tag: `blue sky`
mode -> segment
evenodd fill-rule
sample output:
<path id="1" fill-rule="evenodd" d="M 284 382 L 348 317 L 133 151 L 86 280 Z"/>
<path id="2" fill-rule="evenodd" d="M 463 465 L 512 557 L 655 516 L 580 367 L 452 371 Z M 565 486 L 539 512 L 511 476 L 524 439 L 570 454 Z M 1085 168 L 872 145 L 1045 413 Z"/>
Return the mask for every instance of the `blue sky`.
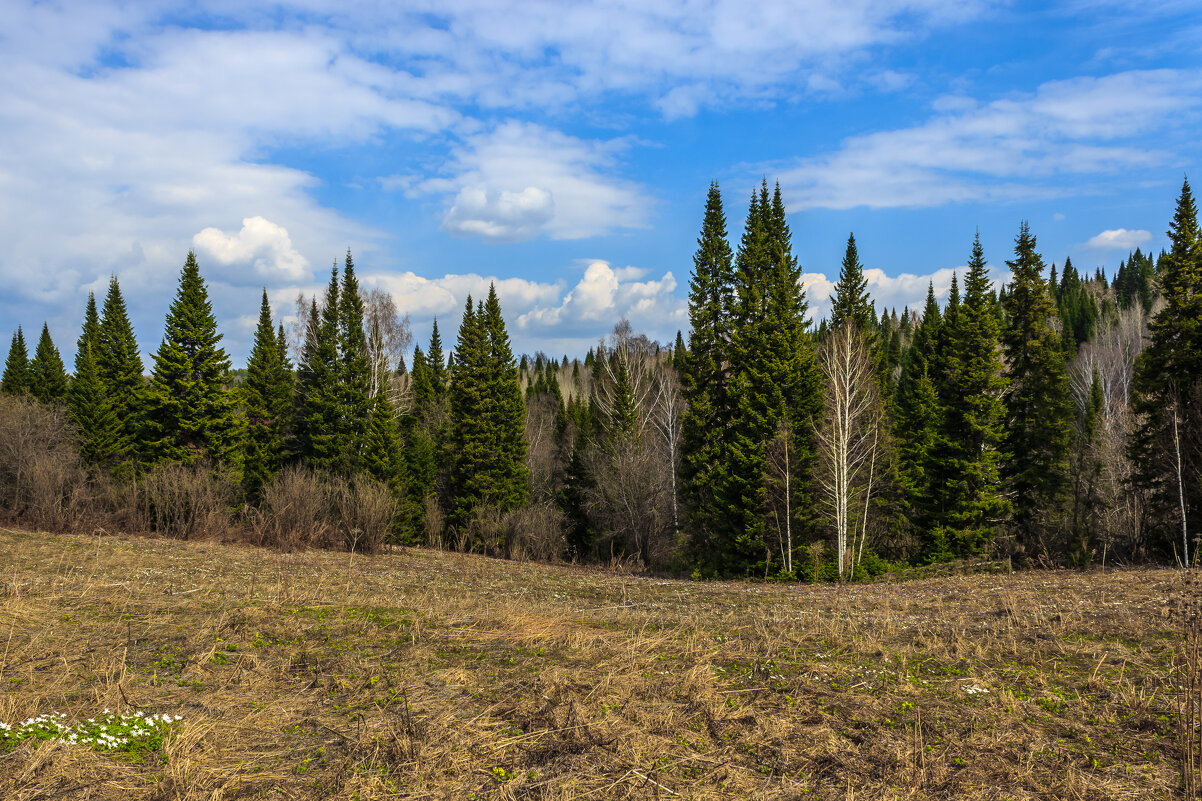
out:
<path id="1" fill-rule="evenodd" d="M 999 279 L 1021 219 L 1029 220 L 1046 261 L 1113 270 L 1132 247 L 1160 250 L 1183 174 L 1197 173 L 1202 105 L 1202 12 L 1196 2 L 1009 3 L 966 0 L 764 2 L 327 2 L 308 0 L 257 5 L 233 2 L 7 2 L 0 3 L 0 332 L 6 343 L 19 322 L 34 337 L 45 319 L 62 350 L 72 352 L 87 293 L 118 274 L 149 366 L 184 256 L 195 248 L 234 362 L 244 361 L 264 285 L 278 314 L 291 315 L 294 297 L 324 285 L 330 264 L 352 247 L 364 285 L 390 291 L 423 343 L 437 314 L 451 340 L 465 296 L 496 281 L 517 350 L 581 354 L 621 318 L 663 342 L 686 326 L 687 284 L 707 185 L 720 180 L 736 240 L 750 190 L 763 178 L 781 182 L 812 308 L 823 314 L 849 231 L 854 231 L 879 307 L 919 302 L 930 279 L 942 291 L 966 260 L 976 230 Z"/>

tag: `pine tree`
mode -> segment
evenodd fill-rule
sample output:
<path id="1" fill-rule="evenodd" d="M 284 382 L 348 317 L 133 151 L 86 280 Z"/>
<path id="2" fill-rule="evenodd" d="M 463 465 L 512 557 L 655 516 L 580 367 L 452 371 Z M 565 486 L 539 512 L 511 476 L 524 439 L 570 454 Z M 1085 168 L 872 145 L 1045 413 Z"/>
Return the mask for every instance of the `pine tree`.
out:
<path id="1" fill-rule="evenodd" d="M 292 403 L 292 379 L 284 345 L 272 325 L 271 310 L 266 290 L 262 294 L 260 316 L 247 366 L 247 376 L 241 388 L 247 426 L 244 462 L 244 487 L 249 498 L 257 499 L 262 489 L 282 467 L 287 457 L 287 429 Z"/>
<path id="2" fill-rule="evenodd" d="M 1002 495 L 999 470 L 1001 457 L 1002 423 L 1005 411 L 1002 398 L 1005 385 L 998 346 L 999 332 L 990 297 L 990 283 L 979 235 L 974 241 L 965 282 L 965 298 L 944 321 L 948 351 L 943 378 L 943 460 L 946 478 L 943 491 L 943 524 L 948 532 L 946 539 L 953 555 L 963 557 L 981 554 L 993 543 L 996 527 L 1009 512 Z"/>
<path id="3" fill-rule="evenodd" d="M 29 394 L 31 379 L 28 352 L 22 330 L 19 325 L 13 336 L 8 354 L 3 375 L 0 379 L 0 387 L 5 393 L 15 395 Z"/>
<path id="4" fill-rule="evenodd" d="M 350 250 L 348 249 L 339 297 L 338 316 L 338 348 L 342 362 L 338 374 L 340 388 L 339 407 L 339 434 L 341 441 L 341 469 L 349 474 L 357 471 L 360 466 L 368 422 L 372 412 L 371 393 L 371 373 L 363 321 L 364 310 Z"/>
<path id="5" fill-rule="evenodd" d="M 98 346 L 100 323 L 94 295 L 89 293 L 82 333 L 77 344 L 73 377 L 69 384 L 67 398 L 68 412 L 79 433 L 81 453 L 90 463 L 112 466 L 120 459 L 121 425 L 100 376 L 95 352 Z"/>
<path id="6" fill-rule="evenodd" d="M 143 461 L 150 455 L 144 439 L 147 435 L 147 386 L 142 372 L 143 366 L 137 344 L 116 276 L 111 279 L 101 315 L 96 346 L 94 350 L 100 380 L 120 425 L 119 436 L 114 444 L 118 461 L 136 464 Z"/>
<path id="7" fill-rule="evenodd" d="M 339 335 L 339 290 L 338 273 L 336 265 L 332 270 L 324 305 L 319 312 L 315 300 L 311 307 L 301 365 L 298 370 L 297 418 L 296 423 L 299 456 L 314 469 L 341 471 L 345 469 L 343 444 L 340 434 L 342 423 L 340 418 L 342 406 L 341 363 L 338 345 Z"/>
<path id="8" fill-rule="evenodd" d="M 164 338 L 156 354 L 149 393 L 149 450 L 157 459 L 185 463 L 204 458 L 240 473 L 242 462 L 243 421 L 237 414 L 236 394 L 226 388 L 231 362 L 219 343 L 221 339 L 206 288 L 193 252 L 189 253 L 181 271 L 178 292 L 166 318 Z"/>
<path id="9" fill-rule="evenodd" d="M 1178 481 L 1177 454 L 1179 450 L 1182 476 L 1197 476 L 1202 468 L 1202 458 L 1195 449 L 1175 443 L 1202 442 L 1202 240 L 1194 198 L 1187 179 L 1183 184 L 1169 232 L 1171 250 L 1159 259 L 1161 289 L 1165 304 L 1149 324 L 1150 342 L 1138 358 L 1133 383 L 1133 408 L 1140 421 L 1129 446 L 1136 468 L 1135 485 L 1152 493 L 1155 516 L 1166 546 L 1181 543 L 1182 549 L 1197 550 L 1196 542 L 1183 543 L 1172 533 L 1181 531 L 1181 504 L 1185 505 L 1185 520 L 1193 534 L 1202 526 L 1202 488 L 1197 480 Z"/>
<path id="10" fill-rule="evenodd" d="M 431 337 L 427 355 L 427 365 L 430 372 L 430 378 L 433 391 L 433 398 L 437 401 L 443 400 L 446 395 L 448 383 L 448 371 L 449 367 L 444 352 L 439 331 L 437 319 L 434 318 Z"/>
<path id="11" fill-rule="evenodd" d="M 30 392 L 35 398 L 44 403 L 56 403 L 64 400 L 67 392 L 68 380 L 62 360 L 57 348 L 53 343 L 46 323 L 44 323 L 43 330 L 30 367 Z"/>
<path id="12" fill-rule="evenodd" d="M 1016 238 L 1015 259 L 1007 262 L 1013 275 L 1005 300 L 1005 312 L 1008 323 L 1000 336 L 1005 352 L 1010 389 L 1006 397 L 1006 452 L 1009 457 L 1002 470 L 1012 500 L 1015 545 L 1020 555 L 1032 556 L 1060 534 L 1067 483 L 1067 461 L 1071 435 L 1072 411 L 1066 367 L 1060 339 L 1049 322 L 1055 310 L 1043 277 L 1043 260 L 1036 251 L 1036 240 L 1024 221 Z"/>

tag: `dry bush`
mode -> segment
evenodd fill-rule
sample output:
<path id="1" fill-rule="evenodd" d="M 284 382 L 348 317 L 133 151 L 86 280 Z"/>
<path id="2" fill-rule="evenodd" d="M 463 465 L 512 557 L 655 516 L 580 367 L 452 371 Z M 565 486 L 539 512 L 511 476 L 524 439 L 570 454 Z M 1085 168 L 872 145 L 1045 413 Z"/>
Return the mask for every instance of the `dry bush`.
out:
<path id="1" fill-rule="evenodd" d="M 344 549 L 367 553 L 377 553 L 385 541 L 396 511 L 395 500 L 387 487 L 368 478 L 359 477 L 352 481 L 320 474 L 300 466 L 293 466 L 286 469 L 265 487 L 254 525 L 254 532 L 258 543 L 283 550 L 295 550 L 303 548 Z"/>
<path id="2" fill-rule="evenodd" d="M 507 530 L 508 558 L 517 560 L 555 561 L 566 551 L 566 541 L 564 534 L 566 523 L 562 509 L 551 503 L 537 503 L 506 513 L 504 520 Z"/>
<path id="3" fill-rule="evenodd" d="M 189 464 L 165 463 L 156 466 L 139 481 L 140 507 L 146 529 L 176 539 L 195 539 L 203 536 L 226 534 L 233 526 L 231 508 L 237 493 L 237 486 L 232 477 L 203 462 Z"/>
<path id="4" fill-rule="evenodd" d="M 429 496 L 424 499 L 423 506 L 423 520 L 428 546 L 440 549 L 444 547 L 443 533 L 445 524 L 445 519 L 437 497 Z"/>
<path id="5" fill-rule="evenodd" d="M 0 509 L 10 518 L 39 528 L 65 530 L 78 526 L 90 512 L 90 484 L 88 474 L 77 451 L 75 433 L 61 406 L 46 405 L 31 399 L 0 395 Z"/>

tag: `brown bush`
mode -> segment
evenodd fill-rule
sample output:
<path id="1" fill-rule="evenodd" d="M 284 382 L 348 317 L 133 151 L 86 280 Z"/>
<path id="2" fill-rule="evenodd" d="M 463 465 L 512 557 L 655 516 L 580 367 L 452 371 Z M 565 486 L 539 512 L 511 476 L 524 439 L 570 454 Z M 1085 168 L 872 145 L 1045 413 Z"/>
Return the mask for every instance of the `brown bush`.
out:
<path id="1" fill-rule="evenodd" d="M 551 503 L 536 503 L 510 512 L 505 515 L 505 522 L 508 533 L 508 558 L 518 560 L 555 561 L 565 552 L 567 543 L 564 534 L 566 523 L 562 509 Z"/>
<path id="2" fill-rule="evenodd" d="M 282 472 L 265 487 L 254 523 L 254 534 L 260 544 L 284 550 L 309 548 L 354 550 L 363 553 L 374 553 L 380 550 L 388 533 L 395 511 L 395 502 L 387 486 L 361 476 L 352 481 L 320 474 L 300 466 L 292 466 Z"/>
<path id="3" fill-rule="evenodd" d="M 90 479 L 76 448 L 76 435 L 61 406 L 43 404 L 31 399 L 0 395 L 0 510 L 10 519 L 39 528 L 64 530 L 80 525 L 92 511 Z"/>
<path id="4" fill-rule="evenodd" d="M 138 482 L 139 505 L 145 529 L 178 539 L 194 539 L 205 536 L 226 534 L 233 526 L 232 505 L 237 495 L 237 486 L 231 476 L 202 461 L 190 464 L 165 463 L 158 465 Z"/>

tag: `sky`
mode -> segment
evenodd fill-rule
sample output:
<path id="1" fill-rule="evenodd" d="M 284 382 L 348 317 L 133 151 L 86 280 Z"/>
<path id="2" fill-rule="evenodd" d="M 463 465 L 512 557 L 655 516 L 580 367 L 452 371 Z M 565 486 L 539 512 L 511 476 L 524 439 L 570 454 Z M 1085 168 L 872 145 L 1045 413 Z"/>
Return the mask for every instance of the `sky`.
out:
<path id="1" fill-rule="evenodd" d="M 878 309 L 920 305 L 930 280 L 943 295 L 978 231 L 995 278 L 1003 281 L 1019 224 L 1028 220 L 1046 262 L 1112 272 L 1132 248 L 1160 251 L 1184 175 L 1197 175 L 1202 109 L 1202 6 L 1194 0 L 991 2 L 972 0 L 687 0 L 327 2 L 0 1 L 0 336 L 6 344 L 20 323 L 32 347 L 45 320 L 69 365 L 89 290 L 102 300 L 111 274 L 119 278 L 149 371 L 186 254 L 195 250 L 234 365 L 245 364 L 264 286 L 278 317 L 293 315 L 296 294 L 318 292 L 349 248 L 364 287 L 389 290 L 424 346 L 434 317 L 451 344 L 467 294 L 480 298 L 495 281 L 516 352 L 581 355 L 621 319 L 663 343 L 687 328 L 687 289 L 708 185 L 720 182 L 731 238 L 737 243 L 753 187 L 779 180 L 812 313 L 824 316 L 849 233 L 854 233 Z"/>

